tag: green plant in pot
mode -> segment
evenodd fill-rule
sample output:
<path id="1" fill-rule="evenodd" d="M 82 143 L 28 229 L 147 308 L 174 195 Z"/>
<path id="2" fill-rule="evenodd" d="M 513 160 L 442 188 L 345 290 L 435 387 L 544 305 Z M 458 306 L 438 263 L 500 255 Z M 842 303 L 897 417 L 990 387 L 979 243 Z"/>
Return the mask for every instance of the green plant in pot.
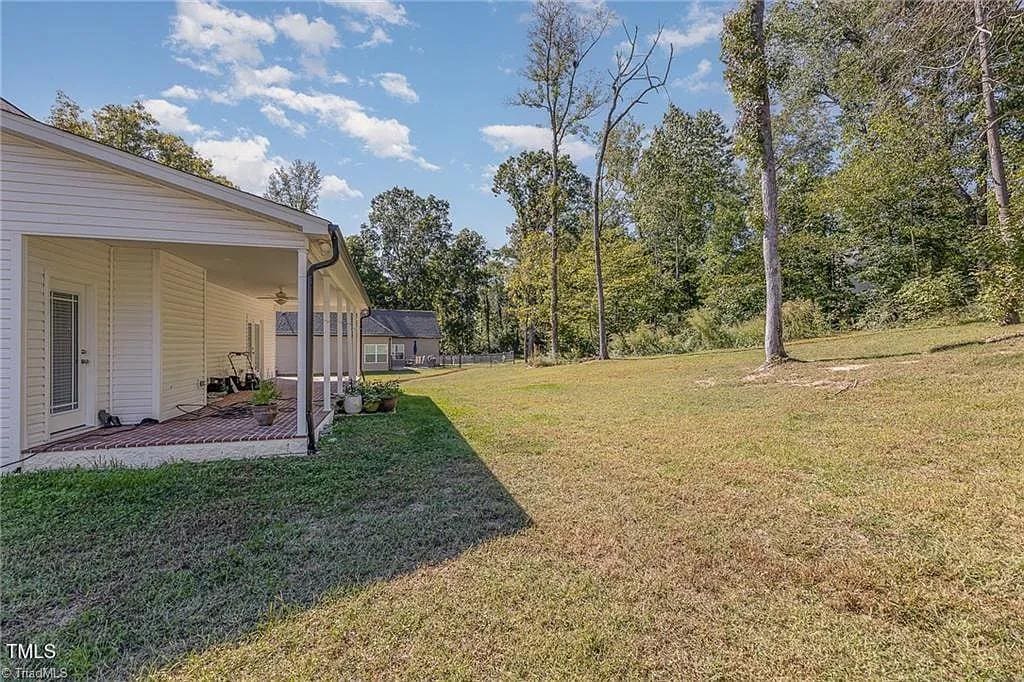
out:
<path id="1" fill-rule="evenodd" d="M 249 398 L 252 413 L 258 424 L 262 426 L 271 426 L 275 420 L 277 413 L 277 405 L 276 401 L 280 396 L 280 392 L 271 380 L 263 380 Z"/>
<path id="2" fill-rule="evenodd" d="M 378 411 L 381 402 L 380 397 L 379 382 L 367 382 L 362 386 L 363 406 L 363 411 L 370 413 L 374 413 Z"/>
<path id="3" fill-rule="evenodd" d="M 397 380 L 382 382 L 379 391 L 380 399 L 379 412 L 391 412 L 395 410 L 397 405 L 398 399 L 403 392 L 400 384 Z"/>

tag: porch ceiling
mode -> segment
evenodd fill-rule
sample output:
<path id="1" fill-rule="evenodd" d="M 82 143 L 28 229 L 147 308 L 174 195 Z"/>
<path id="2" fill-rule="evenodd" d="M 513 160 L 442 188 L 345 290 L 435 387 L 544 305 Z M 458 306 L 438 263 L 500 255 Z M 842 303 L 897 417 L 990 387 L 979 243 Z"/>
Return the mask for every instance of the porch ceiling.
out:
<path id="1" fill-rule="evenodd" d="M 122 241 L 107 241 L 110 246 L 127 247 L 157 248 L 194 263 L 207 271 L 207 281 L 250 296 L 272 296 L 280 287 L 290 296 L 297 296 L 296 285 L 296 259 L 294 250 L 243 246 L 220 246 L 192 244 Z"/>

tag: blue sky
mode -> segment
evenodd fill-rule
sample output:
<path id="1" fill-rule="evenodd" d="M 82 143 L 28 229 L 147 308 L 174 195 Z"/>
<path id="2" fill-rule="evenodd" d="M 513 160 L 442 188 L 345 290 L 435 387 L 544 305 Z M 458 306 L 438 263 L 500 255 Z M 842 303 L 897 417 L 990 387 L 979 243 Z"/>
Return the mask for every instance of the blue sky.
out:
<path id="1" fill-rule="evenodd" d="M 179 133 L 214 161 L 218 170 L 249 191 L 262 192 L 272 167 L 296 158 L 316 160 L 326 179 L 318 213 L 337 222 L 347 235 L 357 231 L 375 194 L 399 184 L 449 200 L 456 228 L 468 227 L 483 233 L 492 247 L 501 246 L 513 214 L 502 199 L 491 195 L 489 174 L 504 158 L 543 139 L 541 113 L 507 104 L 520 85 L 530 4 L 520 2 L 380 2 L 220 3 L 3 2 L 0 8 L 2 23 L 2 95 L 33 115 L 45 119 L 57 89 L 63 89 L 86 109 L 140 98 L 166 129 Z M 718 34 L 726 4 L 684 2 L 608 3 L 619 19 L 646 37 L 664 25 L 663 41 L 674 43 L 676 53 L 669 90 L 636 110 L 638 120 L 654 124 L 670 101 L 687 110 L 714 108 L 731 124 L 734 110 L 722 82 Z M 606 72 L 624 33 L 617 23 L 593 55 L 590 67 Z M 580 139 L 569 148 L 587 173 L 594 165 L 587 141 Z"/>

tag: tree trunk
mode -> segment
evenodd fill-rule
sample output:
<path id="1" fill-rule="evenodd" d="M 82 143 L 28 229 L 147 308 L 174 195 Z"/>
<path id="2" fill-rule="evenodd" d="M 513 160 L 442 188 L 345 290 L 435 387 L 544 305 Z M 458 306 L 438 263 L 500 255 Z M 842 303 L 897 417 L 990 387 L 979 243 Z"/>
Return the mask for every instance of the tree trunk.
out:
<path id="1" fill-rule="evenodd" d="M 974 0 L 980 66 L 982 78 L 982 91 L 985 108 L 986 134 L 990 169 L 998 206 L 998 217 L 1004 240 L 1009 242 L 1011 238 L 1010 229 L 1010 197 L 1006 179 L 1003 155 L 1001 147 L 991 64 L 989 57 L 988 32 L 982 0 Z"/>
<path id="2" fill-rule="evenodd" d="M 555 361 L 558 356 L 558 232 L 557 228 L 558 222 L 558 192 L 559 188 L 558 145 L 553 143 L 552 148 L 552 166 L 551 211 L 551 234 L 552 238 L 551 251 L 551 299 L 550 322 L 551 328 L 550 357 Z"/>
<path id="3" fill-rule="evenodd" d="M 593 231 L 595 272 L 598 315 L 598 339 L 599 343 L 598 354 L 599 359 L 605 360 L 609 358 L 606 332 L 602 266 L 601 261 L 601 224 L 600 211 L 601 189 L 601 177 L 604 153 L 603 148 L 598 157 L 594 182 L 593 205 Z M 607 132 L 604 137 L 604 145 L 607 145 Z"/>
<path id="4" fill-rule="evenodd" d="M 782 300 L 781 269 L 778 248 L 778 214 L 777 203 L 778 193 L 775 155 L 772 136 L 770 103 L 767 82 L 761 86 L 758 119 L 758 135 L 761 146 L 761 186 L 764 215 L 763 252 L 766 290 L 765 325 L 765 364 L 770 365 L 780 362 L 787 357 L 783 344 L 781 309 Z M 763 66 L 767 66 L 764 32 L 764 0 L 756 0 L 754 6 L 754 32 L 757 50 Z"/>

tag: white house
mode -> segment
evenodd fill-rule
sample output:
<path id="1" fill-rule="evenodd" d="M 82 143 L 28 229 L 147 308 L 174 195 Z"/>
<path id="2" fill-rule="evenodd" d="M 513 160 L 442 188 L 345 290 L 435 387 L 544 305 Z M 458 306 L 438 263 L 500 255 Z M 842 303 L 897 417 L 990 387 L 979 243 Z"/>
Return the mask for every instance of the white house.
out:
<path id="1" fill-rule="evenodd" d="M 171 460 L 306 452 L 311 421 L 314 430 L 331 419 L 330 392 L 313 385 L 304 324 L 296 370 L 299 381 L 282 382 L 282 411 L 273 427 L 258 427 L 243 410 L 224 405 L 207 407 L 207 378 L 228 375 L 227 352 L 248 350 L 265 378 L 274 374 L 276 292 L 296 300 L 300 320 L 316 309 L 346 316 L 356 324 L 370 302 L 335 226 L 326 220 L 147 160 L 41 123 L 4 100 L 0 121 L 0 472 L 66 465 L 116 462 L 141 465 Z M 358 344 L 322 344 L 323 362 L 340 376 L 358 374 Z M 100 410 L 121 418 L 123 428 L 98 428 Z"/>

